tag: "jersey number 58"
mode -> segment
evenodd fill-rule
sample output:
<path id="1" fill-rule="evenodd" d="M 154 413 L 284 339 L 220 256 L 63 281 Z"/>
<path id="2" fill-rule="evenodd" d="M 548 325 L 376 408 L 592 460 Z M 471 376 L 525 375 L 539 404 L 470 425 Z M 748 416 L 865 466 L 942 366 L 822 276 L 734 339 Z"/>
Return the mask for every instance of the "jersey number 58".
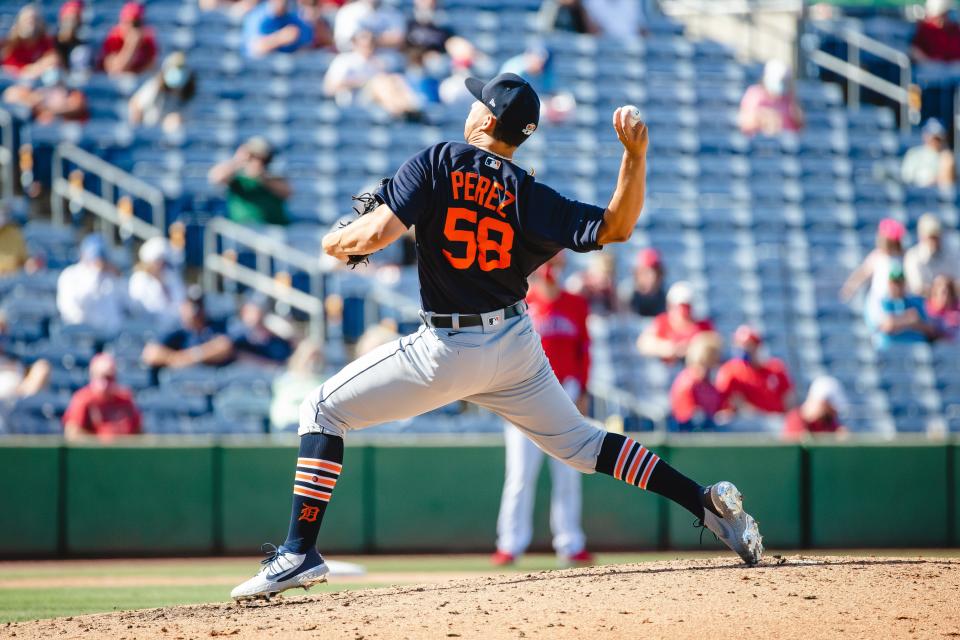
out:
<path id="1" fill-rule="evenodd" d="M 477 223 L 477 212 L 466 208 L 458 207 L 450 207 L 447 211 L 444 227 L 444 236 L 451 242 L 465 243 L 465 249 L 462 257 L 456 257 L 449 251 L 444 249 L 443 254 L 454 268 L 461 270 L 470 268 L 476 260 L 482 272 L 508 268 L 511 263 L 511 251 L 514 239 L 514 230 L 507 222 L 493 217 L 485 216 Z"/>

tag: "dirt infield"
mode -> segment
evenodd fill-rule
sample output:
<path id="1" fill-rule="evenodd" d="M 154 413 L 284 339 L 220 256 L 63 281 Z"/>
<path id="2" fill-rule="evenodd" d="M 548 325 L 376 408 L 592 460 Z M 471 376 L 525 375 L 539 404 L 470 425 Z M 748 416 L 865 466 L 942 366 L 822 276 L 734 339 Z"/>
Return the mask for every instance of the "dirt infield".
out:
<path id="1" fill-rule="evenodd" d="M 217 604 L 174 607 L 11 624 L 0 628 L 0 637 L 33 638 L 165 638 L 238 637 L 391 639 L 398 638 L 666 638 L 854 638 L 960 638 L 960 561 L 953 559 L 891 558 L 839 558 L 793 556 L 769 560 L 762 567 L 747 569 L 727 559 L 669 561 L 476 578 L 443 583 L 281 598 L 272 602 L 244 606 Z"/>

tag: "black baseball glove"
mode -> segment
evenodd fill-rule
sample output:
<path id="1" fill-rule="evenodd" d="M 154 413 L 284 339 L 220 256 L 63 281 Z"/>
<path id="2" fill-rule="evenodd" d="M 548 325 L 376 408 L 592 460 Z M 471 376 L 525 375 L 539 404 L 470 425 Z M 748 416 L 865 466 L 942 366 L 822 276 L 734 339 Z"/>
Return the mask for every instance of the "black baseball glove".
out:
<path id="1" fill-rule="evenodd" d="M 375 210 L 382 202 L 374 192 L 365 192 L 351 197 L 356 203 L 353 208 L 357 215 L 357 218 L 353 220 L 341 220 L 339 224 L 340 228 L 347 226 L 363 216 L 368 214 Z M 348 264 L 353 268 L 361 264 L 365 264 L 369 263 L 370 254 L 348 255 Z M 390 178 L 382 178 L 378 184 L 378 189 L 382 188 L 389 182 Z"/>

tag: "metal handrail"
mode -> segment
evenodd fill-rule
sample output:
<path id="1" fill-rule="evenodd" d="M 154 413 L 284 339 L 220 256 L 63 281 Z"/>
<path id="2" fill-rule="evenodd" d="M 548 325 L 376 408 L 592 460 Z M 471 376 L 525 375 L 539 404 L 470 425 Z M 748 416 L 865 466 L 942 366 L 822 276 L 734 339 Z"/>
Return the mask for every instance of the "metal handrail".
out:
<path id="1" fill-rule="evenodd" d="M 0 109 L 0 199 L 6 201 L 13 197 L 15 192 L 16 169 L 15 128 L 15 120 L 12 114 L 4 109 Z"/>
<path id="2" fill-rule="evenodd" d="M 801 38 L 802 49 L 810 62 L 844 77 L 848 83 L 847 99 L 848 105 L 855 109 L 859 108 L 861 99 L 861 88 L 866 87 L 898 103 L 900 110 L 900 126 L 902 131 L 909 131 L 911 125 L 910 94 L 909 90 L 912 77 L 912 64 L 908 54 L 867 36 L 847 25 L 839 26 L 821 22 L 807 22 L 813 27 L 845 41 L 847 48 L 847 61 L 818 49 L 816 43 Z M 860 64 L 861 52 L 866 52 L 883 59 L 899 67 L 900 71 L 899 85 L 863 70 Z"/>
<path id="3" fill-rule="evenodd" d="M 621 412 L 610 410 L 607 405 L 613 405 L 639 417 L 650 419 L 654 424 L 656 432 L 666 433 L 667 410 L 664 402 L 641 398 L 621 388 L 605 385 L 590 383 L 587 389 L 593 398 L 595 413 L 606 414 L 607 417 L 618 415 L 624 417 Z"/>
<path id="4" fill-rule="evenodd" d="M 104 223 L 116 228 L 123 234 L 145 239 L 166 235 L 166 205 L 163 193 L 160 189 L 70 143 L 60 143 L 54 150 L 52 171 L 51 202 L 53 220 L 60 224 L 70 224 L 64 204 L 93 213 Z M 64 175 L 65 162 L 73 164 L 82 172 L 95 174 L 101 182 L 101 194 L 90 191 L 83 184 L 82 176 Z M 151 208 L 151 220 L 145 220 L 133 215 L 132 203 L 121 206 L 120 200 L 123 194 L 129 194 L 149 204 Z"/>

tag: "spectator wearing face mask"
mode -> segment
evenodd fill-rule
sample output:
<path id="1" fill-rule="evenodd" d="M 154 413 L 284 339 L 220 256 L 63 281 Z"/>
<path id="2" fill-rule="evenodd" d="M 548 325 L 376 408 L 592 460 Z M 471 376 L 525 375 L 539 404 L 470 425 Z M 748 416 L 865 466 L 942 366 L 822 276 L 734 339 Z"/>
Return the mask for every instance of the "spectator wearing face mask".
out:
<path id="1" fill-rule="evenodd" d="M 135 435 L 141 432 L 141 416 L 129 389 L 116 383 L 116 362 L 110 354 L 100 353 L 90 361 L 90 383 L 76 391 L 72 398 L 63 418 L 65 438 L 73 440 L 90 434 L 104 440 L 109 440 L 117 436 Z"/>
<path id="2" fill-rule="evenodd" d="M 807 396 L 802 405 L 789 412 L 784 422 L 783 437 L 790 440 L 798 440 L 809 434 L 842 433 L 846 431 L 839 417 L 846 411 L 848 404 L 842 385 L 835 378 L 828 376 L 819 376 L 811 383 Z"/>
<path id="3" fill-rule="evenodd" d="M 934 214 L 926 213 L 919 218 L 917 226 L 918 244 L 906 251 L 903 259 L 905 276 L 910 293 L 923 296 L 929 292 L 935 276 L 943 274 L 952 279 L 960 278 L 960 256 L 943 244 L 941 222 Z"/>
<path id="4" fill-rule="evenodd" d="M 765 64 L 762 82 L 748 87 L 741 101 L 738 119 L 741 132 L 750 136 L 760 134 L 768 136 L 774 136 L 786 131 L 797 132 L 802 129 L 804 121 L 803 113 L 794 93 L 792 73 L 786 64 L 778 60 L 770 60 Z"/>
<path id="5" fill-rule="evenodd" d="M 120 330 L 128 303 L 123 281 L 118 276 L 115 269 L 107 260 L 106 247 L 101 236 L 91 233 L 83 241 L 80 248 L 80 262 L 66 268 L 59 276 L 57 287 L 57 306 L 64 324 L 84 324 L 100 330 L 106 335 Z"/>
<path id="6" fill-rule="evenodd" d="M 908 149 L 904 156 L 901 166 L 901 178 L 904 184 L 924 188 L 937 187 L 947 189 L 956 184 L 956 172 L 955 159 L 952 151 L 947 144 L 947 132 L 942 123 L 934 118 L 929 118 L 922 128 L 922 144 Z"/>
<path id="7" fill-rule="evenodd" d="M 160 72 L 149 79 L 134 93 L 129 102 L 128 111 L 131 124 L 152 127 L 160 126 L 167 132 L 176 131 L 183 126 L 183 113 L 196 92 L 196 78 L 194 73 L 187 68 L 185 54 L 178 52 L 171 54 L 165 59 Z"/>
<path id="8" fill-rule="evenodd" d="M 4 71 L 12 75 L 27 79 L 39 77 L 44 71 L 56 64 L 56 55 L 53 38 L 47 33 L 44 21 L 36 5 L 27 3 L 18 13 L 0 49 L 0 59 Z"/>
<path id="9" fill-rule="evenodd" d="M 156 39 L 152 28 L 145 26 L 146 12 L 144 5 L 137 2 L 127 2 L 121 9 L 118 23 L 108 33 L 101 50 L 100 65 L 107 74 L 114 75 L 132 73 L 142 73 L 153 67 L 158 54 Z"/>
<path id="10" fill-rule="evenodd" d="M 693 312 L 694 294 L 692 286 L 687 281 L 680 281 L 671 286 L 667 294 L 667 310 L 655 317 L 653 321 L 639 337 L 637 345 L 641 354 L 650 357 L 660 358 L 664 363 L 672 365 L 686 357 L 688 347 L 694 337 L 702 332 L 713 331 L 713 323 L 708 319 L 697 319 Z"/>
<path id="11" fill-rule="evenodd" d="M 734 335 L 735 355 L 720 367 L 717 374 L 716 387 L 731 402 L 739 401 L 751 408 L 763 413 L 784 414 L 790 406 L 790 397 L 793 386 L 783 361 L 773 357 L 765 358 L 761 355 L 762 338 L 758 331 L 747 325 L 740 325 Z"/>
<path id="12" fill-rule="evenodd" d="M 909 294 L 907 290 L 902 266 L 899 262 L 890 265 L 887 294 L 881 301 L 881 314 L 875 339 L 878 348 L 884 349 L 892 344 L 915 343 L 925 342 L 938 338 L 937 327 L 927 317 L 923 298 Z"/>
<path id="13" fill-rule="evenodd" d="M 156 237 L 148 240 L 141 246 L 138 254 L 139 263 L 129 280 L 128 295 L 135 311 L 154 319 L 160 329 L 166 330 L 176 326 L 179 316 L 178 308 L 186 297 L 184 282 L 173 265 L 172 251 L 167 240 L 161 237 Z"/>
<path id="14" fill-rule="evenodd" d="M 84 3 L 80 0 L 69 0 L 61 5 L 58 17 L 58 26 L 54 46 L 58 55 L 61 66 L 69 70 L 84 70 L 90 67 L 91 61 L 91 53 L 90 48 L 81 37 L 81 30 L 83 26 L 83 17 Z"/>
<path id="15" fill-rule="evenodd" d="M 24 85 L 12 85 L 3 92 L 3 101 L 23 106 L 29 110 L 34 121 L 43 124 L 50 124 L 58 121 L 71 122 L 85 122 L 89 117 L 89 112 L 87 98 L 81 90 L 68 86 L 66 76 L 63 69 L 57 66 L 48 68 L 41 76 L 39 86 L 35 87 Z"/>

